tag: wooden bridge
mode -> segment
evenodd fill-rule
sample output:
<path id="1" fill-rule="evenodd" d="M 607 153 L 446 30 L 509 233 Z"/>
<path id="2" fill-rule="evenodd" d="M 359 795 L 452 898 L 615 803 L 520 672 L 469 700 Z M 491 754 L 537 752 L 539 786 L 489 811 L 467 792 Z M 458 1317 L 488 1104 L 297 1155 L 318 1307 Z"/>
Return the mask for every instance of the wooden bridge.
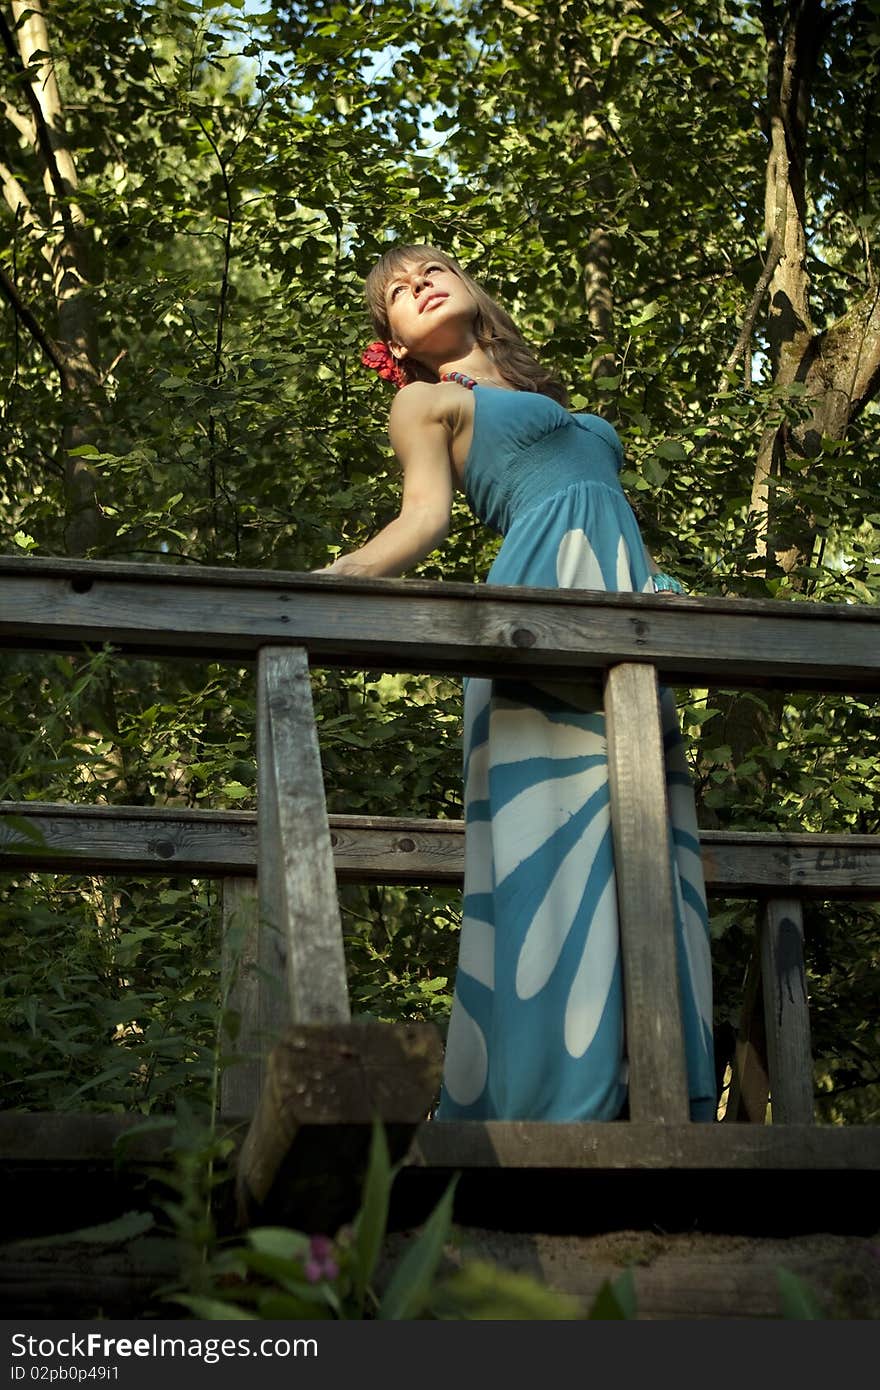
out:
<path id="1" fill-rule="evenodd" d="M 877 693 L 880 688 L 880 612 L 863 607 L 560 591 L 97 562 L 0 558 L 0 646 L 71 653 L 110 643 L 120 654 L 257 661 L 258 813 L 25 803 L 0 807 L 9 870 L 177 874 L 223 880 L 224 921 L 245 923 L 247 937 L 234 1001 L 241 1014 L 240 1063 L 224 1073 L 221 1112 L 245 1134 L 239 1155 L 239 1202 L 243 1220 L 285 1219 L 315 1230 L 345 1209 L 374 1111 L 379 1111 L 403 1160 L 400 1221 L 419 1219 L 452 1172 L 460 1172 L 456 1219 L 494 1228 L 574 1233 L 633 1226 L 794 1232 L 815 1229 L 817 1203 L 825 1231 L 872 1233 L 879 1225 L 880 1126 L 815 1125 L 801 902 L 807 898 L 880 898 L 880 836 L 702 833 L 703 856 L 709 894 L 760 900 L 759 944 L 746 984 L 739 1041 L 725 1123 L 689 1123 L 656 685 Z M 327 815 L 309 680 L 309 665 L 604 683 L 629 1061 L 629 1118 L 617 1124 L 426 1123 L 439 1078 L 441 1043 L 431 1026 L 351 1023 L 336 882 L 457 883 L 463 870 L 463 826 L 457 822 Z M 0 1168 L 9 1180 L 44 1170 L 96 1173 L 111 1167 L 124 1116 L 0 1114 Z M 721 1178 L 728 1226 L 716 1224 Z M 155 1158 L 157 1141 L 146 1139 L 140 1150 Z"/>

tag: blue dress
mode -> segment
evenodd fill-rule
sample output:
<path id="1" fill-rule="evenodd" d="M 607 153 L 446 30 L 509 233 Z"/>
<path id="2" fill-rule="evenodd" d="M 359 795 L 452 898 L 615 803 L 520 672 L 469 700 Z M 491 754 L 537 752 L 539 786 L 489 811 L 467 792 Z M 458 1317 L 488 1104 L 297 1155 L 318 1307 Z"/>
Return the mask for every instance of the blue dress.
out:
<path id="1" fill-rule="evenodd" d="M 466 857 L 462 930 L 438 1119 L 613 1120 L 627 1097 L 622 985 L 604 717 L 600 686 L 470 680 L 465 685 L 464 742 Z M 649 563 L 634 515 L 619 484 L 622 447 L 613 427 L 596 415 L 572 414 L 545 395 L 476 386 L 473 439 L 464 474 L 468 502 L 479 519 L 505 536 L 487 583 L 613 591 L 652 591 Z M 693 794 L 671 691 L 661 693 L 677 924 L 678 959 L 692 1119 L 714 1119 L 715 1089 L 712 1037 L 712 990 L 708 919 Z"/>

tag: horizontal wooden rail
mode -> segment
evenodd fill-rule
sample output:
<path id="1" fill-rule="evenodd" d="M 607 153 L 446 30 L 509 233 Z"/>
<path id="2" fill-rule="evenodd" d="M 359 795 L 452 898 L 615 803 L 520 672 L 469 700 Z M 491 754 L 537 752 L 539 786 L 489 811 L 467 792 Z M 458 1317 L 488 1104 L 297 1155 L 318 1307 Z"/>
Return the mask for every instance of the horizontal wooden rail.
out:
<path id="1" fill-rule="evenodd" d="M 212 878 L 255 875 L 257 859 L 257 818 L 254 812 L 188 810 L 118 806 L 84 806 L 29 802 L 0 804 L 0 868 L 95 873 L 157 873 Z M 700 836 L 708 890 L 718 895 L 747 896 L 788 889 L 805 898 L 880 898 L 880 836 L 703 831 Z M 464 823 L 459 821 L 330 815 L 329 819 L 336 874 L 339 881 L 399 884 L 460 884 L 464 862 Z"/>
<path id="2" fill-rule="evenodd" d="M 778 1126 L 668 1125 L 623 1123 L 463 1122 L 429 1122 L 419 1126 L 406 1163 L 416 1168 L 463 1169 L 535 1168 L 555 1172 L 566 1169 L 676 1169 L 691 1170 L 759 1168 L 861 1171 L 880 1169 L 880 1126 L 790 1125 Z M 9 1112 L 0 1114 L 0 1164 L 101 1164 L 130 1152 L 138 1161 L 154 1163 L 167 1151 L 174 1127 L 173 1117 L 157 1115 L 151 1128 L 141 1116 Z M 227 1116 L 223 1122 L 229 1133 L 241 1135 L 249 1116 Z"/>
<path id="3" fill-rule="evenodd" d="M 671 602 L 664 596 L 468 585 L 411 580 L 346 580 L 337 576 L 0 556 L 0 646 L 74 651 L 84 644 L 110 644 L 125 653 L 222 659 L 253 659 L 261 645 L 295 644 L 307 649 L 311 664 L 395 671 L 440 672 L 580 681 L 619 662 L 650 663 L 667 684 L 870 692 L 880 691 L 880 610 L 866 606 L 687 597 Z"/>
<path id="4" fill-rule="evenodd" d="M 771 1126 L 676 1125 L 583 1123 L 577 1124 L 499 1121 L 480 1123 L 426 1123 L 420 1128 L 409 1156 L 409 1164 L 444 1169 L 529 1167 L 550 1170 L 603 1168 L 648 1169 L 823 1168 L 847 1171 L 880 1168 L 880 1126 L 813 1126 L 808 1124 Z"/>

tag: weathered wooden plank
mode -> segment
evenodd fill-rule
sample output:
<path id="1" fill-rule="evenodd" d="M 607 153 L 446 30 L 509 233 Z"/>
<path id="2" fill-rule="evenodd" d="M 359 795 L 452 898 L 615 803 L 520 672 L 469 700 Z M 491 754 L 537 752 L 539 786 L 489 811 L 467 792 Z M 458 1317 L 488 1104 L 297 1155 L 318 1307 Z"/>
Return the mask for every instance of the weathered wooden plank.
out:
<path id="1" fill-rule="evenodd" d="M 262 648 L 258 664 L 258 745 L 259 811 L 258 874 L 261 922 L 259 968 L 264 979 L 280 975 L 286 982 L 285 1023 L 346 1023 L 350 1015 L 340 916 L 306 653 L 301 648 Z M 271 1011 L 271 1033 L 277 1036 L 278 1015 Z"/>
<path id="2" fill-rule="evenodd" d="M 780 1266 L 804 1281 L 814 1291 L 828 1318 L 874 1320 L 880 1317 L 880 1263 L 871 1237 L 828 1233 L 766 1238 L 712 1233 L 621 1230 L 591 1236 L 472 1227 L 446 1246 L 441 1273 L 449 1273 L 466 1261 L 479 1260 L 538 1279 L 545 1286 L 576 1298 L 586 1317 L 603 1283 L 628 1270 L 633 1280 L 638 1320 L 780 1318 L 783 1312 L 778 1276 Z M 161 1318 L 170 1312 L 157 1290 L 174 1287 L 180 1277 L 180 1255 L 171 1237 L 149 1235 L 112 1247 L 67 1240 L 45 1247 L 26 1241 L 0 1246 L 0 1302 L 6 1319 L 90 1319 Z M 392 1232 L 384 1242 L 374 1284 L 381 1290 L 419 1233 L 410 1229 Z"/>
<path id="3" fill-rule="evenodd" d="M 181 874 L 190 877 L 222 877 L 256 873 L 256 812 L 208 811 L 177 807 L 153 807 L 0 802 L 0 866 L 5 870 L 20 868 L 52 872 Z"/>
<path id="4" fill-rule="evenodd" d="M 872 691 L 880 690 L 880 612 L 867 606 L 828 605 L 685 597 L 670 605 L 662 596 L 443 584 L 406 580 L 345 580 L 332 575 L 272 574 L 232 570 L 0 558 L 0 645 L 75 650 L 83 643 L 111 643 L 128 652 L 226 658 L 253 657 L 260 645 L 289 642 L 307 648 L 313 663 L 374 669 L 511 676 L 541 673 L 582 682 L 585 671 L 628 661 L 655 663 L 665 684 L 775 685 L 789 689 Z"/>
<path id="5" fill-rule="evenodd" d="M 430 1122 L 420 1127 L 406 1162 L 411 1166 L 444 1169 L 579 1169 L 774 1170 L 880 1170 L 880 1126 L 674 1124 L 660 1125 L 649 1122 L 559 1124 L 538 1122 Z"/>
<path id="6" fill-rule="evenodd" d="M 766 902 L 761 929 L 761 968 L 770 1088 L 771 1113 L 774 1124 L 809 1124 L 813 1118 L 813 1077 L 807 988 L 803 946 L 803 925 L 801 905 L 797 899 L 772 897 Z"/>
<path id="7" fill-rule="evenodd" d="M 174 1133 L 175 1120 L 172 1115 L 154 1117 L 148 1121 L 141 1115 L 97 1114 L 49 1111 L 25 1112 L 8 1110 L 0 1112 L 0 1164 L 22 1167 L 41 1164 L 49 1167 L 61 1165 L 89 1167 L 107 1165 L 111 1167 L 123 1161 L 154 1164 L 168 1158 L 168 1149 Z"/>
<path id="8" fill-rule="evenodd" d="M 880 836 L 701 831 L 701 846 L 707 885 L 713 892 L 741 896 L 761 893 L 770 888 L 789 887 L 800 897 L 825 898 L 833 897 L 876 898 L 880 893 Z"/>
<path id="9" fill-rule="evenodd" d="M 337 876 L 340 881 L 391 883 L 461 884 L 464 870 L 464 822 L 456 820 L 413 820 L 389 818 L 349 817 L 330 815 L 330 836 Z"/>
<path id="10" fill-rule="evenodd" d="M 880 1126 L 683 1124 L 661 1126 L 650 1122 L 580 1123 L 430 1121 L 420 1124 L 406 1159 L 407 1167 L 445 1169 L 527 1169 L 555 1171 L 567 1169 L 642 1170 L 812 1170 L 873 1172 L 880 1170 Z M 111 1167 L 121 1159 L 151 1165 L 167 1158 L 174 1127 L 173 1116 L 155 1118 L 155 1129 L 147 1130 L 142 1116 L 0 1111 L 0 1164 L 19 1168 L 29 1166 Z"/>
<path id="11" fill-rule="evenodd" d="M 51 871 L 124 872 L 175 874 L 196 878 L 256 874 L 256 813 L 144 807 L 0 802 L 0 867 Z M 707 890 L 728 896 L 752 896 L 770 889 L 795 888 L 800 898 L 880 898 L 880 836 L 702 831 L 701 840 Z M 335 872 L 339 881 L 393 883 L 461 883 L 464 858 L 464 823 L 460 821 L 329 815 Z"/>
<path id="12" fill-rule="evenodd" d="M 393 1163 L 404 1157 L 416 1127 L 427 1117 L 439 1089 L 443 1047 L 438 1030 L 431 1024 L 379 1024 L 362 1022 L 342 1025 L 310 1025 L 290 1028 L 271 1052 L 259 1104 L 239 1156 L 237 1178 L 240 1220 L 287 1221 L 308 1231 L 331 1231 L 356 1212 L 375 1118 L 384 1124 Z"/>
<path id="13" fill-rule="evenodd" d="M 264 984 L 259 972 L 259 895 L 254 877 L 227 877 L 222 882 L 222 979 L 224 1012 L 235 1024 L 234 1036 L 224 1033 L 223 1065 L 220 1083 L 220 1113 L 238 1116 L 252 1115 L 256 1109 L 262 1072 L 262 1048 L 259 1033 L 262 1010 L 260 997 Z"/>
<path id="14" fill-rule="evenodd" d="M 0 868 L 57 871 L 162 873 L 196 877 L 242 876 L 256 873 L 257 813 L 167 808 L 0 802 Z M 463 874 L 464 822 L 419 820 L 403 818 L 333 815 L 328 818 L 335 871 L 339 881 L 395 883 L 460 883 Z"/>
<path id="15" fill-rule="evenodd" d="M 685 1232 L 616 1230 L 590 1235 L 489 1229 L 485 1226 L 468 1228 L 453 1248 L 446 1251 L 446 1264 L 456 1270 L 473 1258 L 538 1279 L 544 1286 L 579 1300 L 581 1316 L 586 1318 L 602 1285 L 627 1271 L 634 1285 L 637 1320 L 682 1319 L 780 1319 L 784 1313 L 778 1274 L 780 1266 L 804 1281 L 816 1295 L 827 1317 L 842 1319 L 876 1319 L 880 1314 L 880 1263 L 871 1237 L 828 1233 L 767 1238 L 692 1231 Z M 415 1231 L 395 1232 L 386 1243 L 377 1281 L 379 1285 L 412 1244 Z"/>
<path id="16" fill-rule="evenodd" d="M 724 1118 L 724 1122 L 745 1121 L 758 1124 L 765 1124 L 769 1097 L 769 1080 L 761 982 L 761 953 L 759 942 L 749 960 L 740 1011 L 740 1018 L 730 1086 Z"/>
<path id="17" fill-rule="evenodd" d="M 633 1120 L 675 1124 L 688 1118 L 689 1110 L 676 955 L 674 902 L 671 869 L 667 802 L 656 674 L 650 667 L 628 663 L 611 668 L 606 678 L 605 697 L 611 806 L 625 1001 L 626 1047 L 629 1065 L 629 1111 Z"/>
<path id="18" fill-rule="evenodd" d="M 27 1240 L 0 1246 L 0 1304 L 5 1318 L 67 1319 L 84 1318 L 99 1320 L 168 1316 L 172 1307 L 158 1291 L 180 1286 L 180 1252 L 168 1236 L 147 1235 L 125 1242 L 64 1240 L 55 1231 L 52 1245 L 39 1245 Z"/>

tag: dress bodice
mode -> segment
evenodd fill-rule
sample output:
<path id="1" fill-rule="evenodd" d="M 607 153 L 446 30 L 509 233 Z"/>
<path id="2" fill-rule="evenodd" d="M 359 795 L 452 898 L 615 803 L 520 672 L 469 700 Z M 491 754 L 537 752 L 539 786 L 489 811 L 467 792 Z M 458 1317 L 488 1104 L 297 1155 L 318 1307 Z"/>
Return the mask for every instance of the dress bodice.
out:
<path id="1" fill-rule="evenodd" d="M 618 475 L 623 463 L 623 449 L 615 429 L 601 417 L 590 414 L 573 414 L 544 394 L 478 385 L 474 390 L 473 436 L 465 467 L 465 490 L 469 505 L 482 522 L 506 535 L 514 520 L 573 485 L 600 485 L 621 492 Z"/>

